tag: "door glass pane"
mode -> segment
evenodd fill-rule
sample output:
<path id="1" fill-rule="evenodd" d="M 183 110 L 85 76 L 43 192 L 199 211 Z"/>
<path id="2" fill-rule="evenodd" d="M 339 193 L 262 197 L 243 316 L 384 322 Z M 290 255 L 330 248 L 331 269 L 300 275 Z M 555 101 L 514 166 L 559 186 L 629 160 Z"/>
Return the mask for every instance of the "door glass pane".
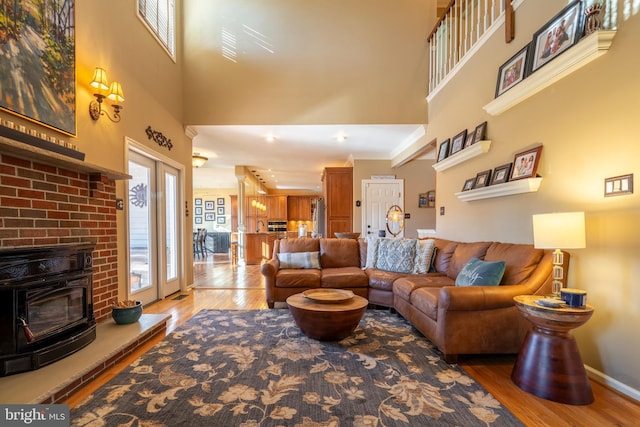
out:
<path id="1" fill-rule="evenodd" d="M 177 241 L 177 207 L 176 203 L 177 193 L 177 176 L 167 172 L 165 175 L 165 198 L 166 238 L 166 281 L 177 279 L 178 248 Z"/>
<path id="2" fill-rule="evenodd" d="M 130 284 L 132 293 L 148 288 L 152 285 L 151 280 L 151 230 L 150 187 L 151 171 L 149 167 L 129 160 L 129 174 L 133 177 L 129 181 L 129 238 L 130 270 Z"/>

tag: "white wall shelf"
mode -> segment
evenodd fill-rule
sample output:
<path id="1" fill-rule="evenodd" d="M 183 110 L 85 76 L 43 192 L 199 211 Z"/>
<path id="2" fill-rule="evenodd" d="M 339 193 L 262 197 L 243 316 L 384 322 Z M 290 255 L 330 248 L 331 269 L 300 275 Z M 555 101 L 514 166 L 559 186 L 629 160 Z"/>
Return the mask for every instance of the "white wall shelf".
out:
<path id="1" fill-rule="evenodd" d="M 585 37 L 575 45 L 526 78 L 520 83 L 498 97 L 483 107 L 486 112 L 494 116 L 499 115 L 584 66 L 606 53 L 612 44 L 616 31 L 597 31 Z"/>
<path id="2" fill-rule="evenodd" d="M 534 178 L 522 179 L 504 183 L 456 193 L 454 194 L 462 201 L 470 201 L 490 198 L 494 198 L 518 194 L 533 192 L 537 192 L 539 190 L 542 180 L 541 176 Z"/>
<path id="3" fill-rule="evenodd" d="M 439 162 L 433 164 L 432 167 L 438 172 L 443 171 L 463 162 L 480 155 L 489 151 L 491 144 L 491 140 L 482 140 L 466 148 Z"/>

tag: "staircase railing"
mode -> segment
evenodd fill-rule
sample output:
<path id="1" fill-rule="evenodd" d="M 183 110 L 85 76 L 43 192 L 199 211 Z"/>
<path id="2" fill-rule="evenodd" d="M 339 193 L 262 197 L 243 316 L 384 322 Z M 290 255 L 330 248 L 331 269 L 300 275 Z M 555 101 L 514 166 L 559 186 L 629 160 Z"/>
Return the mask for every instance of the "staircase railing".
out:
<path id="1" fill-rule="evenodd" d="M 445 11 L 437 22 L 428 38 L 430 60 L 429 73 L 429 94 L 427 98 L 429 100 L 438 92 L 457 71 L 492 34 L 503 26 L 505 19 L 505 3 L 510 2 L 513 9 L 517 9 L 525 0 L 451 0 Z M 617 29 L 618 9 L 625 10 L 629 8 L 630 0 L 585 0 L 585 7 L 595 3 L 604 3 L 604 11 L 601 17 L 603 29 L 613 30 Z"/>

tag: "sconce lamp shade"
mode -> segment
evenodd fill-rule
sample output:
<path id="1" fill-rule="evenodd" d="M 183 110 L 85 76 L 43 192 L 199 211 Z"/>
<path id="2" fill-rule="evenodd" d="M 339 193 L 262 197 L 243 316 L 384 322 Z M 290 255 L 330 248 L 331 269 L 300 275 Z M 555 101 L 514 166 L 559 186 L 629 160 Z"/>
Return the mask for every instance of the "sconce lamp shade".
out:
<path id="1" fill-rule="evenodd" d="M 121 84 L 115 81 L 111 83 L 109 90 L 109 95 L 106 97 L 109 99 L 116 102 L 116 103 L 123 102 L 124 100 L 123 92 Z"/>
<path id="2" fill-rule="evenodd" d="M 105 91 L 109 89 L 108 80 L 107 81 L 106 71 L 102 68 L 95 68 L 92 80 L 90 84 L 91 86 L 100 90 L 105 90 Z"/>
<path id="3" fill-rule="evenodd" d="M 533 224 L 534 244 L 535 248 L 544 249 L 577 249 L 586 247 L 585 230 L 584 212 L 568 212 L 564 213 L 538 214 L 533 215 Z"/>
<path id="4" fill-rule="evenodd" d="M 192 166 L 196 168 L 198 168 L 202 166 L 207 162 L 208 158 L 203 156 L 200 156 L 199 153 L 193 153 L 192 160 Z"/>

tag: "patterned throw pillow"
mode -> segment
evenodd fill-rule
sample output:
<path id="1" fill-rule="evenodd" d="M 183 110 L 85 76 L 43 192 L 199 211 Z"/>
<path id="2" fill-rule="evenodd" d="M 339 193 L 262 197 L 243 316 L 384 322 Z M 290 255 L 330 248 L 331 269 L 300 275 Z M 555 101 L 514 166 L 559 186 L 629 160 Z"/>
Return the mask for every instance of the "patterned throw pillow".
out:
<path id="1" fill-rule="evenodd" d="M 319 251 L 314 252 L 303 252 L 281 253 L 277 254 L 280 264 L 280 269 L 320 269 L 320 262 Z"/>
<path id="2" fill-rule="evenodd" d="M 366 237 L 367 247 L 366 261 L 365 268 L 375 268 L 377 258 L 378 246 L 380 240 L 375 234 L 371 234 Z"/>
<path id="3" fill-rule="evenodd" d="M 429 272 L 431 266 L 435 245 L 435 241 L 432 239 L 418 239 L 416 245 L 416 254 L 414 262 L 414 267 L 412 272 L 416 274 L 424 274 Z"/>
<path id="4" fill-rule="evenodd" d="M 456 278 L 455 286 L 495 286 L 499 285 L 504 273 L 506 264 L 505 261 L 488 262 L 482 261 L 475 257 L 472 257 L 462 269 Z"/>
<path id="5" fill-rule="evenodd" d="M 413 271 L 416 252 L 416 239 L 381 239 L 378 244 L 378 252 L 375 267 L 380 270 L 401 273 L 410 273 Z"/>

